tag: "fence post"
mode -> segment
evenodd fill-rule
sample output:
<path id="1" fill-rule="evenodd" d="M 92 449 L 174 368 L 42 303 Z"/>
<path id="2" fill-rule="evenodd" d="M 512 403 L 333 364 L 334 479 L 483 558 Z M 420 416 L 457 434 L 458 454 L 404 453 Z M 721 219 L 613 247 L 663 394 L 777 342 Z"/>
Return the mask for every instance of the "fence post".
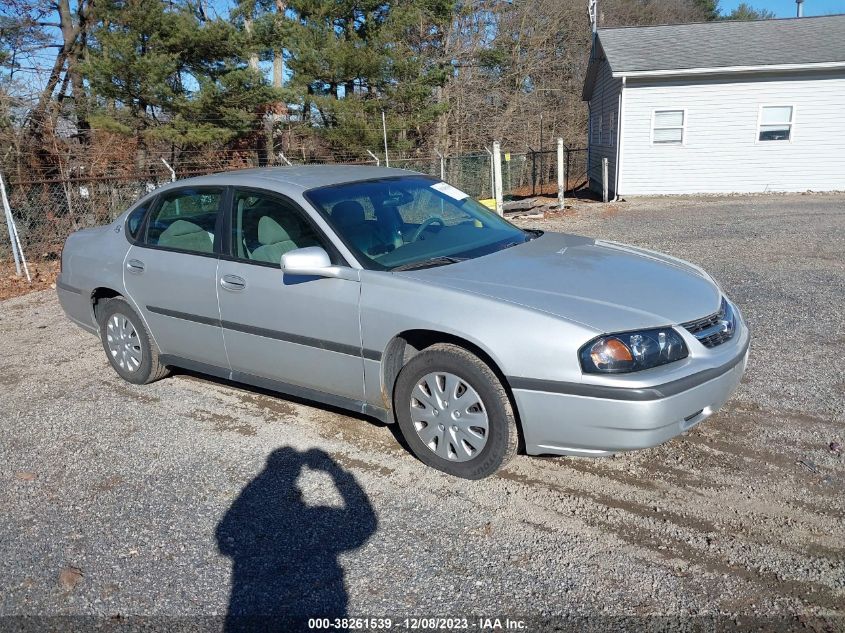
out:
<path id="1" fill-rule="evenodd" d="M 500 216 L 503 216 L 503 200 L 502 181 L 501 158 L 501 150 L 499 141 L 494 141 L 493 146 L 493 159 L 494 181 L 494 192 L 496 211 Z"/>
<path id="2" fill-rule="evenodd" d="M 8 200 L 5 183 L 1 172 L 0 174 L 0 195 L 2 195 L 2 202 L 6 219 L 11 246 L 15 263 L 17 276 L 21 276 L 21 262 L 23 263 L 23 267 L 27 277 L 27 281 L 31 283 L 31 279 L 14 220 Z"/>
<path id="3" fill-rule="evenodd" d="M 602 194 L 603 202 L 608 203 L 608 158 L 604 157 L 602 160 Z"/>
<path id="4" fill-rule="evenodd" d="M 6 195 L 6 190 L 2 175 L 0 173 L 0 187 L 2 190 L 2 200 L 9 238 L 15 263 L 17 276 L 21 276 L 21 271 L 18 252 L 12 225 L 12 218 Z"/>
<path id="5" fill-rule="evenodd" d="M 531 195 L 534 196 L 536 195 L 536 183 L 537 179 L 536 158 L 536 152 L 531 146 L 527 146 L 530 153 L 532 162 L 531 173 L 532 191 Z"/>
<path id="6" fill-rule="evenodd" d="M 557 140 L 557 170 L 558 192 L 559 209 L 564 209 L 565 183 L 564 148 L 563 138 L 559 137 Z"/>
<path id="7" fill-rule="evenodd" d="M 292 164 L 290 161 L 280 149 L 277 154 L 279 159 L 284 162 L 287 166 L 292 166 Z"/>
<path id="8" fill-rule="evenodd" d="M 495 199 L 495 180 L 493 160 L 493 153 L 489 148 L 485 147 L 485 151 L 488 155 L 490 160 L 490 168 L 489 172 L 491 189 L 490 192 L 490 197 Z"/>
<path id="9" fill-rule="evenodd" d="M 443 154 L 436 150 L 435 151 L 436 155 L 439 157 L 440 175 L 441 180 L 445 181 L 445 158 Z"/>
<path id="10" fill-rule="evenodd" d="M 386 123 L 385 113 L 383 109 L 381 113 L 382 115 L 383 135 L 385 158 L 386 167 L 389 167 L 388 144 L 387 140 Z"/>
<path id="11" fill-rule="evenodd" d="M 380 160 L 374 153 L 367 149 L 367 153 L 375 160 L 376 164 L 376 166 L 380 166 Z"/>
<path id="12" fill-rule="evenodd" d="M 176 179 L 176 174 L 174 169 L 171 166 L 166 160 L 164 157 L 160 157 L 162 162 L 169 171 L 171 175 L 171 182 L 175 182 L 177 178 Z"/>

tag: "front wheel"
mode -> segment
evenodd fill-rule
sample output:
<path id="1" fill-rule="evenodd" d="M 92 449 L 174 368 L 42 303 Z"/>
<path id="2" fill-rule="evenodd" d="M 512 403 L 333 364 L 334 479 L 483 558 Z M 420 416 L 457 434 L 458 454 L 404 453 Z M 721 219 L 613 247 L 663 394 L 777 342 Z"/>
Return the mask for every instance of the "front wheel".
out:
<path id="1" fill-rule="evenodd" d="M 508 462 L 517 451 L 518 437 L 514 413 L 509 399 L 499 379 L 489 366 L 467 350 L 451 344 L 437 344 L 418 353 L 400 371 L 394 390 L 394 406 L 402 435 L 416 457 L 426 464 L 452 475 L 469 479 L 478 479 L 491 475 Z"/>
<path id="2" fill-rule="evenodd" d="M 167 368 L 160 363 L 158 352 L 153 345 L 143 322 L 127 301 L 119 296 L 106 301 L 98 311 L 101 341 L 107 357 L 114 370 L 126 381 L 136 384 L 147 384 L 163 377 L 167 374 Z"/>

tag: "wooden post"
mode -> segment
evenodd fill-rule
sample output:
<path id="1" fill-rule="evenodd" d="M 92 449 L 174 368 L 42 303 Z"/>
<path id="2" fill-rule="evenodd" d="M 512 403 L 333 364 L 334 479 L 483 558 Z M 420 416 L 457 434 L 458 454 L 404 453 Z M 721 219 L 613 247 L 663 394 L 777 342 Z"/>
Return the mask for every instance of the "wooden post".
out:
<path id="1" fill-rule="evenodd" d="M 564 148 L 563 139 L 559 137 L 557 140 L 557 171 L 559 209 L 564 209 L 564 202 L 566 183 L 565 179 Z"/>
<path id="2" fill-rule="evenodd" d="M 602 196 L 603 202 L 608 203 L 608 158 L 604 157 L 602 160 Z"/>
<path id="3" fill-rule="evenodd" d="M 501 158 L 501 149 L 499 141 L 494 141 L 493 146 L 493 160 L 494 182 L 495 191 L 494 192 L 496 211 L 500 216 L 503 216 L 503 200 L 502 181 Z"/>

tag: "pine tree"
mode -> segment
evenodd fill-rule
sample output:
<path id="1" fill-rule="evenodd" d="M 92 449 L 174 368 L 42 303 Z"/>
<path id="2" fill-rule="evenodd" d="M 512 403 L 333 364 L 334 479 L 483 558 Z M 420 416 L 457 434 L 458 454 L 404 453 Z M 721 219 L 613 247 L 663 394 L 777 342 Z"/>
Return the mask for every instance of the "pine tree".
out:
<path id="1" fill-rule="evenodd" d="M 93 41 L 85 72 L 100 109 L 91 119 L 99 127 L 133 136 L 138 144 L 137 165 L 144 168 L 147 150 L 151 141 L 162 139 L 184 149 L 211 142 L 226 142 L 255 133 L 259 126 L 264 106 L 279 97 L 241 56 L 244 39 L 233 24 L 221 19 L 201 20 L 190 6 L 175 4 L 168 6 L 158 0 L 112 0 L 96 4 L 97 27 L 92 33 Z"/>

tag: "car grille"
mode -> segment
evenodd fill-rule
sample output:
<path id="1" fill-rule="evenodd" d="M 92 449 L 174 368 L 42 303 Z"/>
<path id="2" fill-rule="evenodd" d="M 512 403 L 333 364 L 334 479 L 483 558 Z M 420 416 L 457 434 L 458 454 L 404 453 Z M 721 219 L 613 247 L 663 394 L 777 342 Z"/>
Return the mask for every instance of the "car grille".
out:
<path id="1" fill-rule="evenodd" d="M 735 329 L 732 325 L 725 327 L 728 320 L 728 308 L 725 300 L 723 299 L 719 311 L 711 315 L 682 324 L 682 326 L 700 341 L 705 347 L 712 348 L 732 339 Z"/>

